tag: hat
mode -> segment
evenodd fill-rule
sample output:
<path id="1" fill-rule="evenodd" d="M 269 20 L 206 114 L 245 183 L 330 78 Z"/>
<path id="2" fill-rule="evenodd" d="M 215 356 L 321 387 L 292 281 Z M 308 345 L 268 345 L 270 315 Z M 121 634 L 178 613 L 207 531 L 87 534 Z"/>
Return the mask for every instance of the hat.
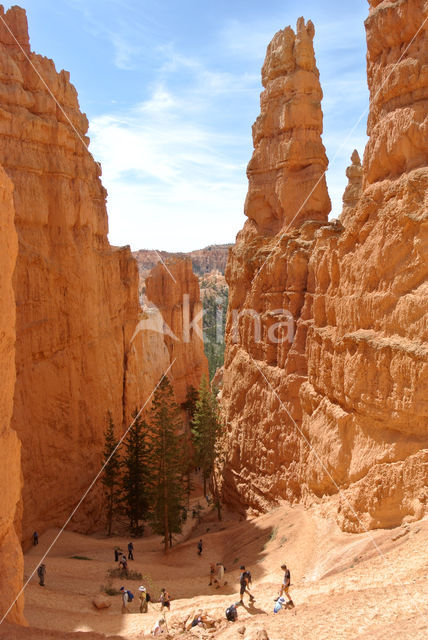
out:
<path id="1" fill-rule="evenodd" d="M 123 591 L 124 590 L 124 586 L 121 586 L 120 589 L 120 591 Z"/>
<path id="2" fill-rule="evenodd" d="M 147 590 L 146 589 L 144 586 L 140 586 L 138 589 L 138 590 L 143 592 Z"/>

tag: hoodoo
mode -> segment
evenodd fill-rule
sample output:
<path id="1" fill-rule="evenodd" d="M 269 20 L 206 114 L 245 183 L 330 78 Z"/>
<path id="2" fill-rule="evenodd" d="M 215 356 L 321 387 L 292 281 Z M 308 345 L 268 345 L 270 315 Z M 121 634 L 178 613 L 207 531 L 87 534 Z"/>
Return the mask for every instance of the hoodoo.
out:
<path id="1" fill-rule="evenodd" d="M 405 517 L 420 518 L 427 510 L 428 451 L 426 390 L 428 386 L 426 307 L 427 293 L 427 208 L 424 200 L 427 184 L 427 79 L 423 64 L 426 25 L 423 0 L 384 2 L 372 1 L 366 25 L 368 49 L 368 78 L 370 93 L 369 138 L 361 170 L 353 153 L 342 224 L 321 222 L 312 207 L 298 228 L 292 226 L 296 221 L 296 202 L 289 198 L 271 215 L 272 207 L 263 207 L 263 219 L 254 215 L 239 234 L 227 268 L 230 297 L 223 396 L 227 430 L 224 496 L 242 509 L 262 510 L 279 499 L 295 500 L 333 495 L 339 524 L 347 531 L 398 525 Z M 262 106 L 263 120 L 271 123 L 270 146 L 277 145 L 285 163 L 290 145 L 279 146 L 278 124 L 283 116 L 284 128 L 293 101 L 284 89 L 283 100 L 289 112 Z M 277 53 L 278 33 L 269 47 L 264 69 L 271 67 L 270 57 L 275 56 L 276 77 L 286 77 L 297 60 L 296 46 L 292 64 L 285 46 Z M 258 187 L 259 202 L 272 201 L 273 174 L 266 189 Z M 294 326 L 293 342 L 283 339 L 287 318 Z M 251 172 L 246 210 L 252 212 L 251 200 L 254 193 Z M 283 221 L 294 221 L 285 233 Z"/>
<path id="2" fill-rule="evenodd" d="M 253 128 L 254 153 L 248 167 L 249 187 L 244 211 L 249 219 L 238 235 L 236 245 L 231 251 L 226 273 L 230 291 L 226 338 L 227 342 L 222 400 L 227 426 L 227 436 L 224 493 L 226 499 L 241 508 L 247 505 L 261 511 L 278 496 L 294 499 L 301 495 L 298 473 L 300 449 L 299 435 L 292 421 L 301 422 L 300 387 L 307 375 L 305 344 L 312 311 L 307 292 L 310 287 L 308 265 L 317 230 L 326 227 L 330 204 L 324 177 L 327 160 L 321 137 L 322 130 L 321 91 L 313 47 L 314 25 L 299 18 L 296 33 L 289 27 L 277 33 L 268 47 L 262 71 L 264 90 L 261 96 L 261 113 Z"/>

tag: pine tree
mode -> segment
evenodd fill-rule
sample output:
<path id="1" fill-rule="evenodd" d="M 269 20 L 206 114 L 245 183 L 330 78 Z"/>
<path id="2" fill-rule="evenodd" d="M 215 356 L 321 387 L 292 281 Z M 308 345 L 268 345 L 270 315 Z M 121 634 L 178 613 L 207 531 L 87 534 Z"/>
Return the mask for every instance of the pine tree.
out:
<path id="1" fill-rule="evenodd" d="M 124 443 L 124 456 L 123 463 L 124 471 L 122 481 L 123 495 L 122 493 L 123 511 L 128 519 L 131 532 L 137 535 L 141 535 L 143 531 L 142 520 L 146 519 L 148 509 L 150 492 L 148 458 L 147 425 L 141 418 L 135 418 L 138 414 L 136 409 L 133 415 L 135 421 L 128 433 Z"/>
<path id="2" fill-rule="evenodd" d="M 212 480 L 219 519 L 221 519 L 220 503 L 216 480 L 214 473 L 215 463 L 218 455 L 217 444 L 222 428 L 217 399 L 210 387 L 207 380 L 204 376 L 201 381 L 198 398 L 192 424 L 193 439 L 195 450 L 195 458 L 197 465 L 201 467 L 203 475 L 204 487 L 204 496 L 207 492 L 207 481 Z"/>
<path id="3" fill-rule="evenodd" d="M 115 436 L 113 419 L 110 410 L 107 417 L 107 427 L 104 433 L 105 442 L 103 454 L 105 466 L 102 478 L 102 483 L 104 486 L 104 496 L 106 509 L 107 525 L 107 533 L 110 537 L 112 533 L 112 525 L 113 517 L 117 509 L 120 497 L 120 476 L 121 466 L 119 454 L 117 449 L 118 441 Z"/>
<path id="4" fill-rule="evenodd" d="M 164 537 L 164 551 L 168 551 L 168 544 L 172 546 L 172 534 L 181 532 L 184 495 L 182 479 L 185 468 L 185 461 L 182 432 L 183 427 L 178 406 L 174 403 L 173 391 L 168 380 L 165 376 L 161 381 L 154 395 L 150 419 L 151 449 L 150 454 L 153 491 L 151 501 L 150 518 L 154 531 Z"/>

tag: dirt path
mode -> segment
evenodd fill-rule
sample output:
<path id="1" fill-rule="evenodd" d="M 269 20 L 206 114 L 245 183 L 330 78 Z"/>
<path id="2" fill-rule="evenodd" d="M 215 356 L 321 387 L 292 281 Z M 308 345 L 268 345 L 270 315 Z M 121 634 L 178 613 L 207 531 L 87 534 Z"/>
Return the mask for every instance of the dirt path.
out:
<path id="1" fill-rule="evenodd" d="M 326 640 L 366 638 L 382 639 L 398 633 L 406 639 L 428 638 L 428 588 L 426 579 L 428 568 L 428 520 L 393 530 L 380 530 L 365 534 L 354 535 L 341 532 L 333 521 L 320 516 L 316 509 L 292 508 L 284 506 L 256 519 L 240 522 L 231 516 L 219 526 L 213 513 L 206 517 L 189 539 L 176 547 L 165 557 L 161 550 L 160 538 L 155 536 L 135 541 L 135 562 L 130 561 L 131 568 L 144 574 L 140 581 L 114 579 L 111 585 L 117 589 L 123 584 L 136 594 L 141 582 L 156 598 L 164 585 L 174 598 L 168 620 L 170 626 L 201 608 L 223 621 L 225 608 L 238 599 L 239 566 L 243 563 L 252 569 L 255 606 L 239 607 L 239 620 L 235 625 L 224 622 L 224 628 L 209 636 L 224 640 L 250 637 L 250 631 L 265 627 L 271 640 L 290 638 Z M 46 587 L 42 588 L 34 578 L 26 590 L 26 616 L 31 627 L 64 632 L 88 631 L 134 640 L 149 632 L 159 615 L 159 604 L 151 605 L 148 614 L 139 615 L 136 601 L 131 604 L 131 614 L 122 616 L 120 596 L 109 597 L 112 607 L 103 611 L 95 611 L 91 599 L 102 591 L 108 569 L 114 567 L 113 547 L 117 545 L 126 548 L 128 538 L 103 539 L 65 532 L 47 559 Z M 273 603 L 281 578 L 280 566 L 285 560 L 292 572 L 291 593 L 297 608 L 273 614 Z M 39 546 L 30 550 L 25 557 L 25 571 L 28 576 L 57 531 L 52 530 L 41 536 Z M 208 563 L 222 560 L 225 565 L 228 585 L 218 590 L 208 584 Z M 196 542 L 201 536 L 205 542 L 202 557 L 197 556 Z M 35 632 L 20 630 L 16 638 L 40 637 Z M 16 639 L 10 630 L 0 627 L 0 638 Z M 237 627 L 246 626 L 246 636 L 238 635 Z M 81 637 L 90 640 L 97 638 L 92 633 Z M 383 555 L 378 554 L 374 541 Z M 65 637 L 58 635 L 41 637 Z"/>

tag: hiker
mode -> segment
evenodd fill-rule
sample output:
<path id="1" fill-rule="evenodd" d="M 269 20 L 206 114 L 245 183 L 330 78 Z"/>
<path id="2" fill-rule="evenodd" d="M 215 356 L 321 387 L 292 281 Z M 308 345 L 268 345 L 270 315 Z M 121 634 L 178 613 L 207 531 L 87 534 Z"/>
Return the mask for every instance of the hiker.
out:
<path id="1" fill-rule="evenodd" d="M 122 614 L 129 613 L 128 604 L 130 602 L 132 602 L 133 598 L 133 594 L 123 586 L 122 587 L 121 585 L 120 590 L 122 597 Z"/>
<path id="2" fill-rule="evenodd" d="M 197 626 L 204 628 L 205 628 L 205 620 L 206 616 L 203 613 L 200 609 L 194 617 L 191 623 L 190 628 L 193 628 Z"/>
<path id="3" fill-rule="evenodd" d="M 251 575 L 250 571 L 246 570 L 244 565 L 241 565 L 240 570 L 241 568 L 241 574 L 239 579 L 240 585 L 240 604 L 244 605 L 243 597 L 246 592 L 250 598 L 250 602 L 253 602 L 255 599 L 249 590 L 249 585 L 251 582 Z"/>
<path id="4" fill-rule="evenodd" d="M 128 559 L 130 560 L 134 560 L 133 554 L 134 546 L 132 541 L 128 543 Z"/>
<path id="5" fill-rule="evenodd" d="M 214 583 L 212 582 L 217 582 L 216 578 L 215 577 L 215 567 L 214 563 L 210 563 L 210 581 L 208 586 L 210 586 Z"/>
<path id="6" fill-rule="evenodd" d="M 38 532 L 36 531 L 34 531 L 33 536 L 33 546 L 39 545 L 38 544 L 38 537 L 39 539 Z"/>
<path id="7" fill-rule="evenodd" d="M 45 579 L 46 571 L 46 567 L 44 563 L 43 563 L 38 567 L 37 572 L 37 574 L 39 578 L 39 585 L 41 586 L 45 586 Z"/>
<path id="8" fill-rule="evenodd" d="M 167 631 L 164 628 L 165 623 L 165 619 L 164 618 L 160 618 L 155 624 L 151 632 L 152 635 L 158 635 L 163 634 Z"/>
<path id="9" fill-rule="evenodd" d="M 203 547 L 203 543 L 202 539 L 200 539 L 197 545 L 198 551 L 198 555 L 201 555 L 202 553 Z"/>
<path id="10" fill-rule="evenodd" d="M 162 588 L 161 591 L 160 599 L 161 605 L 161 612 L 165 606 L 169 611 L 170 609 L 170 596 L 168 592 L 167 592 L 165 588 Z"/>
<path id="11" fill-rule="evenodd" d="M 287 604 L 294 607 L 294 604 L 289 594 L 290 580 L 290 572 L 285 563 L 281 567 L 281 568 L 284 572 L 283 582 L 280 588 L 279 595 L 280 598 L 284 593 L 288 598 L 288 600 Z"/>
<path id="12" fill-rule="evenodd" d="M 140 585 L 139 590 L 140 609 L 140 613 L 147 613 L 148 609 L 148 604 L 147 595 L 148 595 L 145 587 Z"/>
<path id="13" fill-rule="evenodd" d="M 226 584 L 228 582 L 224 582 L 224 577 L 225 569 L 224 565 L 220 562 L 217 562 L 216 567 L 217 565 L 217 577 L 216 579 L 217 585 L 216 587 L 217 589 Z"/>
<path id="14" fill-rule="evenodd" d="M 119 569 L 120 567 L 122 571 L 122 575 L 126 575 L 124 576 L 128 577 L 128 566 L 126 556 L 123 554 L 119 562 Z"/>
<path id="15" fill-rule="evenodd" d="M 238 618 L 238 612 L 235 604 L 231 604 L 226 610 L 225 614 L 228 621 L 235 622 Z"/>
<path id="16" fill-rule="evenodd" d="M 118 562 L 121 555 L 123 553 L 119 547 L 115 547 L 114 550 L 114 554 L 115 562 Z"/>

